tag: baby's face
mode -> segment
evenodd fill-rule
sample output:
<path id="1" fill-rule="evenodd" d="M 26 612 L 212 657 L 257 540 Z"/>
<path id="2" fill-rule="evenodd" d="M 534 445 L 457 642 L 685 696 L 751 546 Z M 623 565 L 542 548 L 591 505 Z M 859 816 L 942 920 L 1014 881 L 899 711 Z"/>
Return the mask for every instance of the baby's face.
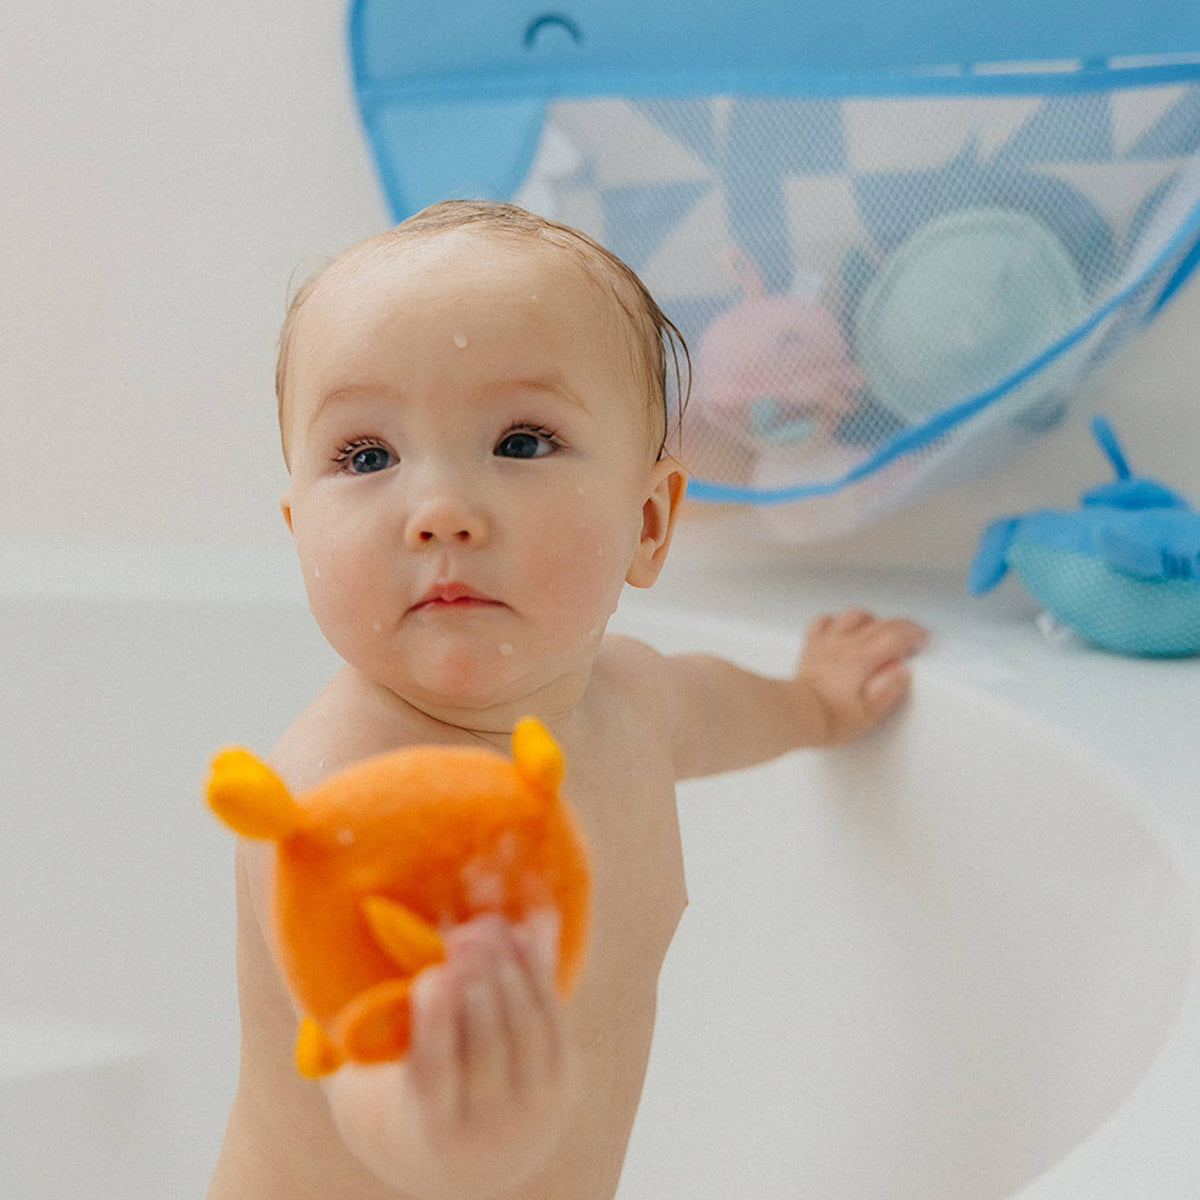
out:
<path id="1" fill-rule="evenodd" d="M 517 704 L 587 669 L 626 579 L 644 585 L 658 572 L 646 537 L 647 501 L 669 489 L 670 464 L 655 463 L 647 401 L 630 366 L 630 352 L 609 302 L 565 254 L 456 231 L 406 246 L 398 256 L 327 276 L 300 312 L 292 341 L 288 427 L 293 478 L 282 504 L 296 543 L 312 612 L 335 651 L 374 681 L 433 714 Z"/>

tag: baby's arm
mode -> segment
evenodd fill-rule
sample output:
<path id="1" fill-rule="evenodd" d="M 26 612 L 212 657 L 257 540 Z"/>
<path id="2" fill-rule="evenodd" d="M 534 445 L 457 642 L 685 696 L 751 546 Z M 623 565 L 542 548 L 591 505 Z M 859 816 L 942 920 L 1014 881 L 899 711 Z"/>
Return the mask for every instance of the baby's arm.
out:
<path id="1" fill-rule="evenodd" d="M 549 1158 L 563 1131 L 575 1098 L 578 1074 L 575 1053 L 554 988 L 556 925 L 543 914 L 517 927 L 496 917 L 480 918 L 445 934 L 447 962 L 419 974 L 412 997 L 413 1036 L 408 1056 L 399 1063 L 365 1069 L 346 1064 L 325 1083 L 335 1122 L 347 1147 L 386 1184 L 421 1200 L 464 1200 L 491 1195 L 530 1176 Z"/>
<path id="2" fill-rule="evenodd" d="M 706 655 L 679 655 L 662 660 L 668 701 L 672 706 L 677 779 L 704 776 L 755 765 L 800 747 L 833 745 L 863 735 L 895 707 L 908 691 L 910 675 L 906 660 L 926 643 L 928 635 L 922 627 L 905 619 L 880 620 L 860 609 L 849 609 L 835 616 L 822 616 L 813 621 L 793 676 L 787 679 L 768 678 L 743 669 L 723 659 Z"/>

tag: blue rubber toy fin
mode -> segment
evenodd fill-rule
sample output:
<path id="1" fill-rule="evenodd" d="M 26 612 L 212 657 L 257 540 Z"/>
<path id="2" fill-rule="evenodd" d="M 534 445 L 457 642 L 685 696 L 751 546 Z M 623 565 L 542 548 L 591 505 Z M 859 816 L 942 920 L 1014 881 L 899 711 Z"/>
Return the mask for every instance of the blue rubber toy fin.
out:
<path id="1" fill-rule="evenodd" d="M 1092 418 L 1090 426 L 1094 436 L 1113 466 L 1119 481 L 1131 478 L 1131 471 L 1111 424 L 1103 416 L 1097 415 Z"/>
<path id="2" fill-rule="evenodd" d="M 1181 515 L 1178 527 L 1170 530 L 1156 529 L 1106 529 L 1099 535 L 1098 548 L 1105 561 L 1119 572 L 1147 581 L 1178 580 L 1200 580 L 1200 514 L 1191 520 Z"/>
<path id="3" fill-rule="evenodd" d="M 1104 417 L 1096 415 L 1091 422 L 1092 432 L 1118 475 L 1116 480 L 1085 491 L 1080 498 L 1083 506 L 1105 506 L 1128 510 L 1176 508 L 1188 509 L 1187 501 L 1177 493 L 1154 480 L 1133 475 L 1113 429 Z"/>
<path id="4" fill-rule="evenodd" d="M 1098 548 L 1105 561 L 1116 570 L 1139 579 L 1153 581 L 1165 578 L 1163 567 L 1163 553 L 1161 548 L 1117 530 L 1105 530 L 1098 537 Z"/>
<path id="5" fill-rule="evenodd" d="M 1126 481 L 1118 481 L 1090 489 L 1081 496 L 1083 506 L 1109 507 L 1127 510 L 1166 509 L 1188 509 L 1187 503 L 1180 495 L 1153 480 L 1142 478 L 1132 478 Z"/>
<path id="6" fill-rule="evenodd" d="M 1020 521 L 1019 517 L 1007 517 L 992 522 L 985 528 L 969 571 L 967 584 L 968 592 L 973 595 L 980 595 L 990 590 L 1002 580 L 1008 570 L 1007 551 Z"/>

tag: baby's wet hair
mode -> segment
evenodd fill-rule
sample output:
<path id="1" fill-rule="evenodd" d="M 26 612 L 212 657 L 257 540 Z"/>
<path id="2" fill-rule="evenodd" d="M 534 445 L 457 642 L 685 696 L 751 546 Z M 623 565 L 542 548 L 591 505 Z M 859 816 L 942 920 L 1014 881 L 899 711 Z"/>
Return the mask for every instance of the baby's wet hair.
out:
<path id="1" fill-rule="evenodd" d="M 310 274 L 291 299 L 280 333 L 276 365 L 275 386 L 285 462 L 288 458 L 284 413 L 291 342 L 298 313 L 330 271 L 391 252 L 405 244 L 460 229 L 511 240 L 558 248 L 572 255 L 587 275 L 617 306 L 631 352 L 632 365 L 645 390 L 655 426 L 656 459 L 664 457 L 672 421 L 681 444 L 682 420 L 691 386 L 691 356 L 683 336 L 659 306 L 639 277 L 625 262 L 581 230 L 540 216 L 511 203 L 475 200 L 449 200 L 433 204 L 387 230 L 354 245 Z M 668 373 L 667 352 L 671 355 L 673 371 Z M 681 371 L 680 350 L 687 370 Z"/>

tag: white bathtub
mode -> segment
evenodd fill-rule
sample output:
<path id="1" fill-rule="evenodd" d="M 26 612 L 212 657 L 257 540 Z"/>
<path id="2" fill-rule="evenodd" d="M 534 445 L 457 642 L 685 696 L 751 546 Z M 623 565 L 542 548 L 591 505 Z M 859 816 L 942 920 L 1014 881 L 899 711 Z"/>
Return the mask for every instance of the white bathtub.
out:
<path id="1" fill-rule="evenodd" d="M 1137 787 L 1085 747 L 1022 713 L 921 665 L 910 706 L 877 735 L 854 747 L 790 758 L 738 775 L 687 784 L 679 800 L 690 901 L 661 979 L 661 1010 L 648 1079 L 619 1198 L 628 1200 L 676 1195 L 701 1200 L 738 1196 L 777 1200 L 992 1200 L 1013 1196 L 1087 1141 L 1132 1094 L 1162 1050 L 1191 984 L 1194 938 L 1187 878 Z M 665 648 L 717 647 L 759 670 L 778 672 L 789 659 L 789 639 L 692 620 L 666 632 L 644 622 L 646 635 Z M 1051 1195 L 1094 1200 L 1093 1192 L 1062 1191 Z"/>
<path id="2" fill-rule="evenodd" d="M 932 660 L 921 667 L 910 707 L 872 740 L 831 754 L 794 755 L 761 769 L 684 786 L 679 803 L 691 902 L 663 971 L 658 1032 L 620 1192 L 621 1200 L 746 1196 L 761 1200 L 1115 1199 L 1196 1200 L 1200 1165 L 1178 1152 L 1161 1175 L 1145 1176 L 1147 1146 L 1161 1162 L 1200 1115 L 1179 1100 L 1200 1061 L 1193 867 L 1141 787 L 1063 733 L 952 678 Z M 200 1196 L 212 1167 L 236 1077 L 231 842 L 200 805 L 198 788 L 212 750 L 232 740 L 265 750 L 337 665 L 312 625 L 292 577 L 273 590 L 250 565 L 104 559 L 38 567 L 26 554 L 0 587 L 3 848 L 0 853 L 0 1118 L 20 1115 L 21 1155 L 0 1153 L 0 1196 L 17 1200 L 81 1195 L 97 1200 Z M 662 609 L 638 595 L 614 622 L 666 649 L 710 649 L 774 674 L 788 670 L 798 636 Z"/>

